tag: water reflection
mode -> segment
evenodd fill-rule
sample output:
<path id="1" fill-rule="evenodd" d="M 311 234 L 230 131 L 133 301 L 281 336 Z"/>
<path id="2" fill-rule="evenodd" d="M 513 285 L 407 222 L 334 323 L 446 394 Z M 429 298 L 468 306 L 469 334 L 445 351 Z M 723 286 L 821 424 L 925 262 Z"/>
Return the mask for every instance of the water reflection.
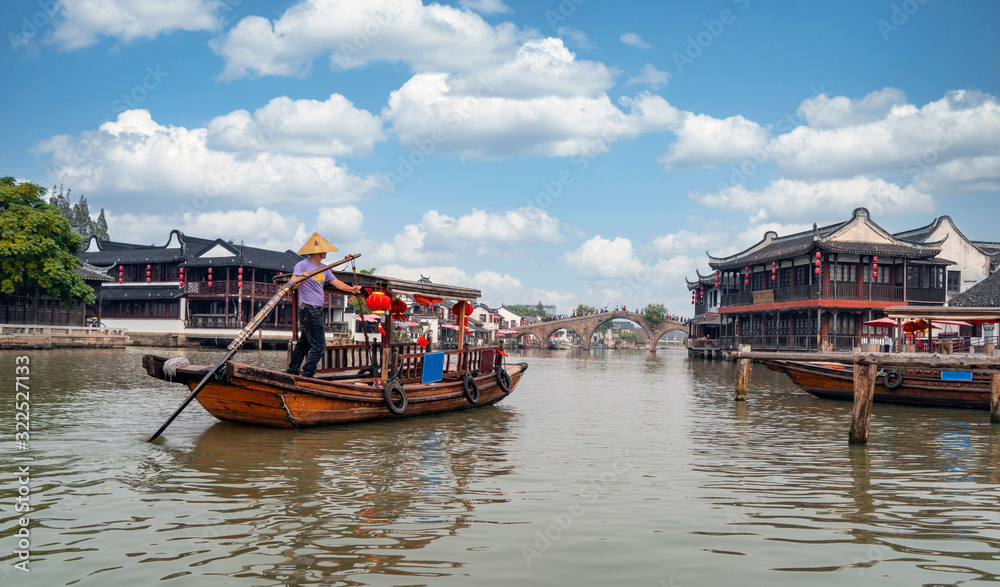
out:
<path id="1" fill-rule="evenodd" d="M 495 478 L 510 473 L 504 441 L 516 416 L 496 406 L 469 413 L 410 420 L 288 432 L 227 423 L 216 423 L 199 436 L 189 453 L 175 455 L 171 470 L 180 465 L 192 473 L 176 479 L 163 478 L 159 464 L 153 463 L 135 479 L 137 489 L 157 478 L 156 495 L 184 493 L 208 504 L 204 518 L 176 528 L 181 533 L 197 532 L 210 552 L 226 551 L 238 562 L 242 557 L 255 574 L 285 584 L 353 584 L 346 579 L 356 573 L 396 575 L 437 576 L 463 564 L 461 560 L 443 561 L 423 559 L 412 552 L 443 536 L 451 536 L 468 527 L 476 504 L 506 501 L 503 493 L 496 489 Z M 259 562 L 261 553 L 268 553 L 267 561 Z"/>

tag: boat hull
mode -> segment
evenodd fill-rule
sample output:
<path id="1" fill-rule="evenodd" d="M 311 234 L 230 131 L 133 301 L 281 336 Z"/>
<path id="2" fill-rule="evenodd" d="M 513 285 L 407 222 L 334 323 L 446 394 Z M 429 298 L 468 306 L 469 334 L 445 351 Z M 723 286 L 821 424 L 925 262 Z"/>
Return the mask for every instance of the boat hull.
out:
<path id="1" fill-rule="evenodd" d="M 990 378 L 975 374 L 972 381 L 941 381 L 941 371 L 926 369 L 898 369 L 903 378 L 899 386 L 891 389 L 885 385 L 884 374 L 876 377 L 874 389 L 874 401 L 879 402 L 978 409 L 990 409 Z M 851 365 L 837 365 L 792 361 L 764 361 L 765 366 L 774 371 L 785 373 L 798 387 L 815 396 L 829 399 L 854 400 L 853 369 Z"/>
<path id="2" fill-rule="evenodd" d="M 221 420 L 277 427 L 294 428 L 423 415 L 457 411 L 490 405 L 504 399 L 518 384 L 527 366 L 523 363 L 509 366 L 510 388 L 507 394 L 499 387 L 494 371 L 474 378 L 479 390 L 479 401 L 474 404 L 466 400 L 461 379 L 454 377 L 438 383 L 403 385 L 408 400 L 404 414 L 393 414 L 385 403 L 382 388 L 373 386 L 371 378 L 331 381 L 290 375 L 282 372 L 235 363 L 226 363 L 224 372 L 208 381 L 195 398 L 211 414 Z M 145 355 L 143 365 L 150 376 L 185 384 L 192 392 L 211 367 L 191 364 L 177 369 L 175 377 L 169 378 L 163 372 L 164 357 Z"/>

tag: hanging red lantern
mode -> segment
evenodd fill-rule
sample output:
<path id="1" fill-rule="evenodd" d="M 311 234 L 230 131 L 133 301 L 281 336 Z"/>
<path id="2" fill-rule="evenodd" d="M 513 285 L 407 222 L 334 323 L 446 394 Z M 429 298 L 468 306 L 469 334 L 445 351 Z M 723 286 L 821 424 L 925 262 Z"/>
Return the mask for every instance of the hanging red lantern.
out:
<path id="1" fill-rule="evenodd" d="M 818 265 L 815 269 L 815 274 L 819 275 L 821 271 L 820 267 Z"/>
<path id="2" fill-rule="evenodd" d="M 878 259 L 877 255 L 874 255 L 872 259 L 873 263 L 877 263 Z"/>
<path id="3" fill-rule="evenodd" d="M 749 279 L 745 279 L 744 281 L 744 285 L 749 285 Z"/>
<path id="4" fill-rule="evenodd" d="M 119 277 L 118 281 L 120 284 L 123 283 L 123 278 Z"/>
<path id="5" fill-rule="evenodd" d="M 473 309 L 471 305 L 467 302 L 461 301 L 453 305 L 452 312 L 457 316 L 463 314 L 466 316 L 470 315 Z"/>
<path id="6" fill-rule="evenodd" d="M 815 256 L 817 260 L 821 259 L 821 252 L 817 251 L 815 254 Z"/>
<path id="7" fill-rule="evenodd" d="M 390 307 L 392 315 L 401 315 L 405 313 L 408 307 L 406 303 L 400 298 L 396 298 L 391 301 Z"/>
<path id="8" fill-rule="evenodd" d="M 243 269 L 244 268 L 240 267 L 238 269 L 238 274 L 242 275 L 243 271 Z"/>
<path id="9" fill-rule="evenodd" d="M 210 266 L 208 269 L 208 273 L 211 274 L 212 274 L 213 270 Z"/>
<path id="10" fill-rule="evenodd" d="M 878 267 L 877 263 L 873 263 L 872 265 L 872 269 L 877 271 Z"/>
<path id="11" fill-rule="evenodd" d="M 771 279 L 772 281 L 776 281 L 776 275 L 772 274 Z"/>
<path id="12" fill-rule="evenodd" d="M 146 266 L 147 271 L 151 270 L 151 265 L 147 264 L 147 268 Z"/>
<path id="13" fill-rule="evenodd" d="M 383 312 L 389 310 L 391 306 L 391 301 L 384 291 L 380 290 L 375 290 L 366 298 L 365 303 L 370 310 L 374 312 Z"/>
<path id="14" fill-rule="evenodd" d="M 147 277 L 146 280 L 147 283 L 150 283 L 151 282 L 151 278 L 149 277 Z"/>
<path id="15" fill-rule="evenodd" d="M 877 271 L 872 271 L 872 277 L 873 279 L 877 278 Z"/>

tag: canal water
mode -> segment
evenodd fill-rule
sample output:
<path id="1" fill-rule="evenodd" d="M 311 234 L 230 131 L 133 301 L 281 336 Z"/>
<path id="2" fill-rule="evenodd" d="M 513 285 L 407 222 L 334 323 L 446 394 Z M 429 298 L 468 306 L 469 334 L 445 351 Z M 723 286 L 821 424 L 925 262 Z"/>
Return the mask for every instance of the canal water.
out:
<path id="1" fill-rule="evenodd" d="M 797 390 L 782 376 L 755 365 L 748 402 L 733 402 L 734 364 L 688 359 L 683 352 L 527 351 L 509 358 L 531 365 L 519 387 L 499 405 L 456 414 L 293 431 L 218 422 L 194 403 L 155 444 L 143 442 L 184 399 L 187 390 L 146 377 L 139 367 L 144 350 L 0 352 L 5 395 L 0 484 L 0 585 L 196 586 L 346 585 L 594 585 L 956 585 L 1000 578 L 1000 427 L 990 424 L 987 412 L 875 405 L 868 447 L 847 446 L 851 403 L 815 399 Z M 21 355 L 29 356 L 30 406 L 15 406 L 15 368 Z M 223 351 L 162 349 L 162 353 L 213 364 Z M 17 411 L 29 408 L 31 437 L 23 447 L 15 443 Z M 19 540 L 27 540 L 28 574 L 17 568 Z M 261 362 L 278 367 L 284 354 L 264 351 Z M 27 493 L 31 511 L 16 512 L 18 493 Z M 238 358 L 258 362 L 258 351 L 244 351 Z M 29 538 L 18 537 L 22 518 Z"/>

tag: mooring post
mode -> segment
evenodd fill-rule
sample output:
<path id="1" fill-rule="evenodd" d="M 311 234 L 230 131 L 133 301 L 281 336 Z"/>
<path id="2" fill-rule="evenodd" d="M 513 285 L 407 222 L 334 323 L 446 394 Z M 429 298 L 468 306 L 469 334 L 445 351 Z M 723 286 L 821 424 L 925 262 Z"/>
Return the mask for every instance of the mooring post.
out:
<path id="1" fill-rule="evenodd" d="M 852 416 L 852 421 L 849 433 L 849 445 L 863 445 L 867 444 L 877 368 L 876 364 L 869 364 L 863 365 L 859 364 L 861 349 L 855 347 L 853 359 L 854 387 L 854 402 Z"/>
<path id="2" fill-rule="evenodd" d="M 737 362 L 737 377 L 735 387 L 735 401 L 746 401 L 747 397 L 747 393 L 751 378 L 751 366 L 750 359 L 743 358 L 739 358 Z M 739 353 L 749 353 L 751 350 L 751 345 L 739 345 L 738 350 Z"/>
<path id="3" fill-rule="evenodd" d="M 996 423 L 1000 423 L 1000 373 L 994 373 L 991 377 L 991 422 Z M 1000 350 L 993 350 L 992 355 L 994 357 L 1000 357 Z"/>

